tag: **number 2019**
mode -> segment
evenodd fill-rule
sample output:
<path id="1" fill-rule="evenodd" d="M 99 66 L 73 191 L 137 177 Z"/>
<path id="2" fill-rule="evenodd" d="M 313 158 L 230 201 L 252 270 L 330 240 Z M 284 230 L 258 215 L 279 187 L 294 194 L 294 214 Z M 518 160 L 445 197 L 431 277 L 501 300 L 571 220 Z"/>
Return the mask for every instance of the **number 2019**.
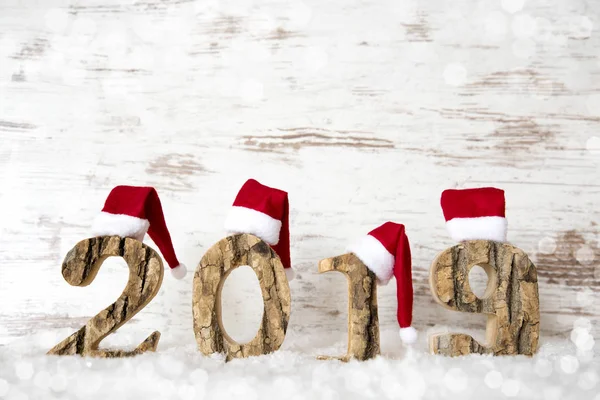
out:
<path id="1" fill-rule="evenodd" d="M 291 300 L 289 285 L 279 258 L 267 243 L 252 235 L 240 234 L 226 237 L 211 247 L 200 261 L 193 278 L 193 326 L 199 350 L 204 354 L 225 353 L 228 359 L 267 354 L 279 349 L 284 340 L 290 316 Z M 479 240 L 463 242 L 441 252 L 435 259 L 430 269 L 430 286 L 434 299 L 448 310 L 487 314 L 486 344 L 480 344 L 469 335 L 457 333 L 433 335 L 429 338 L 430 351 L 435 354 L 454 356 L 474 353 L 500 355 L 532 355 L 536 352 L 539 338 L 539 300 L 536 268 L 523 251 L 507 243 Z M 109 257 L 123 257 L 129 268 L 129 279 L 123 292 L 117 300 L 88 321 L 85 325 L 51 349 L 48 354 L 105 357 L 125 357 L 156 350 L 161 334 L 155 331 L 132 351 L 100 349 L 99 344 L 106 337 L 120 328 L 155 297 L 161 285 L 164 271 L 161 258 L 152 248 L 134 239 L 115 236 L 105 236 L 86 239 L 78 243 L 68 252 L 62 265 L 62 275 L 73 286 L 87 286 L 93 281 L 104 261 Z M 380 354 L 376 277 L 354 254 L 349 253 L 323 260 L 319 264 L 318 272 L 339 271 L 347 276 L 349 285 L 348 354 L 334 358 L 367 360 Z M 222 287 L 230 272 L 241 265 L 249 265 L 258 276 L 264 304 L 264 312 L 261 325 L 255 337 L 249 343 L 239 344 L 230 338 L 223 327 L 220 308 Z M 489 283 L 483 298 L 478 298 L 470 289 L 468 276 L 470 269 L 477 264 L 488 273 Z M 320 356 L 325 359 L 334 357 Z"/>

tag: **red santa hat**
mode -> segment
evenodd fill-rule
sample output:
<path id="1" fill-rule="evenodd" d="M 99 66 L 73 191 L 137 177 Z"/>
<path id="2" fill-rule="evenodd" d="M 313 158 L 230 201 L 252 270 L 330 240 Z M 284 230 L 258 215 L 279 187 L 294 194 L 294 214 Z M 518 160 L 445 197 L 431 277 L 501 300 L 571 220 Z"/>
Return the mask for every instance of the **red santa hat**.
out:
<path id="1" fill-rule="evenodd" d="M 491 187 L 462 189 L 451 189 L 443 191 L 441 198 L 441 205 L 446 222 L 447 228 L 453 240 L 457 241 L 476 240 L 480 239 L 501 242 L 506 242 L 507 222 L 505 215 L 505 198 L 503 190 Z"/>
<path id="2" fill-rule="evenodd" d="M 244 184 L 237 195 L 225 223 L 225 229 L 232 233 L 246 233 L 255 235 L 270 245 L 279 257 L 284 267 L 288 281 L 294 279 L 294 273 L 291 267 L 290 250 L 289 217 L 289 205 L 287 192 L 266 186 L 253 179 L 249 179 Z"/>
<path id="3" fill-rule="evenodd" d="M 151 187 L 117 186 L 108 195 L 104 207 L 94 220 L 92 230 L 95 236 L 105 236 L 114 235 L 133 238 L 142 242 L 146 232 L 158 247 L 175 278 L 182 279 L 186 274 L 187 270 L 184 264 L 180 263 L 176 257 L 169 232 L 166 225 L 160 200 L 155 189 Z"/>
<path id="4" fill-rule="evenodd" d="M 387 284 L 393 275 L 395 276 L 397 285 L 397 298 L 398 304 L 397 317 L 400 328 L 400 336 L 402 341 L 407 344 L 415 342 L 417 338 L 417 332 L 411 325 L 412 321 L 413 293 L 410 244 L 406 235 L 404 225 L 391 222 L 386 222 L 358 240 L 352 245 L 348 247 L 348 251 L 354 253 L 376 276 L 380 284 Z"/>

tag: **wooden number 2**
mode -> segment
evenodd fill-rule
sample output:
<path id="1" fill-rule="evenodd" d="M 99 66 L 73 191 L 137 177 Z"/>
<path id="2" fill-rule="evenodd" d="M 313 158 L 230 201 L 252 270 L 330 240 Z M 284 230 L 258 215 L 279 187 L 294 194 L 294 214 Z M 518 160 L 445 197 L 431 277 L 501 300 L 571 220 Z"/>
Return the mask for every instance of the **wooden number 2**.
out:
<path id="1" fill-rule="evenodd" d="M 112 304 L 87 322 L 87 324 L 55 346 L 47 353 L 53 355 L 75 355 L 103 357 L 120 357 L 137 355 L 147 351 L 155 351 L 161 334 L 156 330 L 133 351 L 113 350 L 98 349 L 99 344 L 104 338 L 118 329 L 149 303 L 157 293 L 161 285 L 163 276 L 163 267 L 161 259 L 153 249 L 134 239 L 115 236 L 106 236 L 86 239 L 78 243 L 66 256 L 62 266 L 62 274 L 66 281 L 73 286 L 87 286 L 93 281 L 105 259 L 112 256 L 123 257 L 129 266 L 129 280 L 123 292 L 116 302 Z"/>
<path id="2" fill-rule="evenodd" d="M 464 242 L 444 251 L 434 260 L 430 272 L 430 284 L 434 299 L 445 307 L 457 311 L 488 314 L 488 319 L 486 332 L 487 344 L 481 345 L 470 336 L 465 334 L 439 334 L 430 336 L 430 350 L 435 354 L 455 356 L 475 353 L 479 354 L 510 355 L 520 354 L 532 356 L 536 351 L 539 337 L 539 300 L 536 268 L 525 252 L 509 244 L 482 240 Z M 470 288 L 468 277 L 470 268 L 478 264 L 486 270 L 489 280 L 488 287 L 482 299 L 477 298 Z"/>
<path id="3" fill-rule="evenodd" d="M 331 271 L 337 271 L 345 274 L 348 279 L 349 296 L 348 303 L 348 347 L 347 354 L 341 357 L 319 356 L 318 358 L 324 360 L 335 358 L 344 361 L 348 361 L 353 358 L 360 360 L 372 359 L 380 353 L 380 344 L 378 318 L 377 293 L 376 276 L 360 260 L 353 252 L 339 256 L 325 259 L 319 262 L 319 274 Z"/>
<path id="4" fill-rule="evenodd" d="M 280 259 L 267 243 L 250 234 L 239 234 L 223 238 L 206 252 L 195 272 L 193 282 L 193 312 L 194 330 L 199 349 L 205 355 L 225 352 L 227 360 L 271 353 L 279 349 L 284 340 L 289 320 L 291 304 L 289 285 Z M 238 344 L 226 333 L 221 320 L 221 294 L 224 282 L 231 271 L 242 265 L 249 265 L 255 272 L 259 280 L 264 304 L 264 312 L 261 324 L 257 334 L 253 340 L 245 344 Z"/>

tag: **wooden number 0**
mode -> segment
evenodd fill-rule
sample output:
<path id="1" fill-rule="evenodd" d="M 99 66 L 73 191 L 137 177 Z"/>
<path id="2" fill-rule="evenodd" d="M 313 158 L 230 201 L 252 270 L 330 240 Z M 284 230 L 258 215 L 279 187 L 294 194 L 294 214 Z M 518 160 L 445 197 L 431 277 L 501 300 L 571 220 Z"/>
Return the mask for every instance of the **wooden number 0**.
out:
<path id="1" fill-rule="evenodd" d="M 193 311 L 194 331 L 199 349 L 205 355 L 225 352 L 227 360 L 271 353 L 279 349 L 284 340 L 290 315 L 291 301 L 288 281 L 279 258 L 269 245 L 257 237 L 249 234 L 238 234 L 224 238 L 208 250 L 203 257 L 195 272 L 193 282 Z M 245 344 L 238 344 L 226 333 L 221 320 L 221 292 L 227 276 L 236 268 L 248 264 L 257 275 L 260 284 L 264 305 L 264 312 L 261 324 L 257 334 L 253 340 Z"/>
<path id="2" fill-rule="evenodd" d="M 66 281 L 73 286 L 87 286 L 93 281 L 105 259 L 112 256 L 123 257 L 129 266 L 129 280 L 123 292 L 116 302 L 112 304 L 87 322 L 87 324 L 55 346 L 47 353 L 53 355 L 75 355 L 103 357 L 120 357 L 137 355 L 147 351 L 155 351 L 161 334 L 156 330 L 133 351 L 113 350 L 98 349 L 99 344 L 104 338 L 118 329 L 149 303 L 156 295 L 161 285 L 163 276 L 163 267 L 161 259 L 153 249 L 134 239 L 115 236 L 106 236 L 87 239 L 80 242 L 67 254 L 62 265 L 62 274 Z"/>
<path id="3" fill-rule="evenodd" d="M 347 354 L 341 357 L 319 356 L 318 358 L 324 360 L 335 358 L 344 361 L 348 361 L 353 358 L 360 360 L 372 359 L 380 353 L 380 344 L 378 318 L 376 275 L 367 268 L 355 254 L 349 253 L 343 255 L 322 260 L 319 264 L 319 273 L 337 271 L 345 274 L 348 279 L 349 296 L 348 303 L 348 347 Z"/>
<path id="4" fill-rule="evenodd" d="M 470 336 L 465 334 L 439 334 L 430 336 L 430 350 L 435 354 L 454 356 L 476 353 L 480 354 L 509 355 L 521 354 L 531 356 L 536 352 L 539 336 L 539 300 L 536 268 L 523 251 L 509 244 L 482 240 L 464 242 L 444 251 L 434 260 L 430 272 L 430 284 L 434 299 L 445 307 L 457 311 L 489 314 L 486 331 L 487 345 L 481 345 Z M 480 299 L 472 292 L 468 281 L 469 270 L 476 265 L 482 266 L 488 274 L 489 282 L 484 298 Z"/>

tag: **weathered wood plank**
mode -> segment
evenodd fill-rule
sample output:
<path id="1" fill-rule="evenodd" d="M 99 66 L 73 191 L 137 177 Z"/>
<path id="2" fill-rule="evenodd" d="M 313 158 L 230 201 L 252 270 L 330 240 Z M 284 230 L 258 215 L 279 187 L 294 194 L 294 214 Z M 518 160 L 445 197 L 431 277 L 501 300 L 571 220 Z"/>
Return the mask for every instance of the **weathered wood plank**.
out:
<path id="1" fill-rule="evenodd" d="M 325 295 L 345 298 L 345 290 L 334 277 L 317 275 L 316 262 L 344 246 L 349 234 L 359 235 L 379 221 L 391 219 L 406 224 L 412 242 L 416 327 L 458 324 L 456 314 L 436 306 L 429 292 L 426 272 L 437 253 L 453 245 L 444 230 L 438 195 L 448 187 L 492 185 L 506 189 L 510 241 L 527 252 L 538 268 L 542 335 L 569 333 L 576 318 L 600 318 L 599 209 L 595 206 L 600 198 L 598 136 L 600 128 L 599 2 L 588 0 L 526 1 L 523 9 L 512 13 L 502 9 L 502 2 L 389 0 L 353 2 L 283 1 L 254 1 L 252 7 L 236 0 L 213 2 L 189 1 L 47 0 L 42 2 L 5 0 L 0 8 L 0 344 L 35 330 L 72 326 L 119 295 L 127 272 L 108 264 L 89 288 L 90 304 L 81 305 L 81 291 L 66 286 L 58 272 L 64 255 L 80 238 L 89 236 L 89 225 L 112 186 L 123 183 L 153 185 L 159 190 L 177 252 L 188 265 L 194 265 L 221 233 L 220 228 L 237 189 L 250 176 L 290 192 L 292 219 L 292 256 L 299 278 L 291 284 L 295 312 L 289 328 L 311 333 L 346 329 L 346 304 L 325 302 Z M 159 330 L 191 343 L 189 310 L 192 278 L 180 285 L 167 279 L 159 296 L 123 329 Z M 390 285 L 378 290 L 381 329 L 395 327 L 395 288 Z M 485 318 L 471 317 L 466 327 L 484 328 Z"/>

